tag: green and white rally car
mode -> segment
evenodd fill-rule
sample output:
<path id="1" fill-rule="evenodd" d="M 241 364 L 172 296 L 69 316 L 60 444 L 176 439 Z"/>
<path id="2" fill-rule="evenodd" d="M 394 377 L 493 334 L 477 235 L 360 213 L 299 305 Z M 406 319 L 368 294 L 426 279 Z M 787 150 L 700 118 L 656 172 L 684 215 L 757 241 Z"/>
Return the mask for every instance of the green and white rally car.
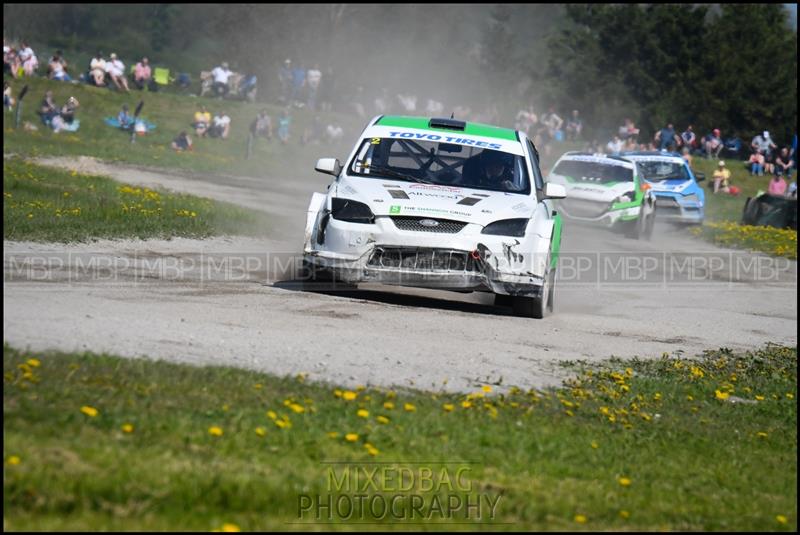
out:
<path id="1" fill-rule="evenodd" d="M 464 291 L 493 292 L 498 304 L 510 304 L 518 315 L 541 318 L 553 309 L 553 295 L 562 224 L 551 199 L 564 197 L 563 186 L 544 183 L 535 147 L 523 132 L 449 119 L 391 116 L 378 116 L 368 123 L 343 167 L 336 158 L 319 159 L 316 170 L 336 177 L 326 193 L 314 193 L 308 209 L 304 245 L 304 260 L 314 275 L 332 275 L 335 280 L 353 283 L 372 281 L 387 284 Z"/>
<path id="2" fill-rule="evenodd" d="M 636 162 L 625 158 L 609 155 L 578 152 L 567 152 L 557 161 L 549 175 L 548 183 L 564 185 L 568 198 L 558 202 L 558 208 L 565 218 L 595 223 L 624 230 L 628 237 L 648 240 L 652 236 L 656 213 L 656 198 L 652 191 L 651 185 L 644 180 Z"/>

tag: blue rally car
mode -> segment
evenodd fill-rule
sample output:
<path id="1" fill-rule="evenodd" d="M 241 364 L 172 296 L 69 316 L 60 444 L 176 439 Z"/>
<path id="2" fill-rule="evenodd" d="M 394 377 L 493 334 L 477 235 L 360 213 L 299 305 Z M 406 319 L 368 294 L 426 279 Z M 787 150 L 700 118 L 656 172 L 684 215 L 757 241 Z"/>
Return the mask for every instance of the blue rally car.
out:
<path id="1" fill-rule="evenodd" d="M 705 179 L 703 174 L 693 172 L 685 160 L 677 153 L 650 151 L 632 151 L 619 154 L 624 158 L 637 162 L 641 174 L 645 181 L 651 185 L 652 191 L 656 197 L 658 209 L 658 219 L 663 220 L 682 223 L 702 224 L 704 217 L 704 209 L 705 201 L 703 189 L 697 183 Z"/>

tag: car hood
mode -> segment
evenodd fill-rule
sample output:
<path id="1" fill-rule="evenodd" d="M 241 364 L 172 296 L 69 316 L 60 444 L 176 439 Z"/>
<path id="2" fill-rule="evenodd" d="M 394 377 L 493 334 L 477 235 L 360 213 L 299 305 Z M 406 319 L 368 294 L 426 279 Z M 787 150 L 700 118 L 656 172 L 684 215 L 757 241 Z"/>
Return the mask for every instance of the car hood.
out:
<path id="1" fill-rule="evenodd" d="M 565 187 L 567 195 L 565 200 L 574 199 L 589 200 L 593 201 L 610 203 L 620 196 L 624 194 L 635 190 L 635 183 L 631 181 L 598 184 L 587 181 L 572 181 L 561 175 L 551 173 L 547 181 L 552 183 L 561 184 Z"/>
<path id="2" fill-rule="evenodd" d="M 516 218 L 531 218 L 537 201 L 533 196 L 452 186 L 437 185 L 382 179 L 351 177 L 345 175 L 337 181 L 335 188 L 335 196 L 353 199 L 368 205 L 376 216 L 412 216 L 448 219 L 478 224 L 484 226 L 498 220 Z"/>
<path id="3" fill-rule="evenodd" d="M 686 190 L 694 190 L 694 181 L 690 179 L 687 180 L 681 179 L 675 180 L 647 181 L 651 186 L 652 191 L 656 192 L 677 193 L 690 193 Z"/>

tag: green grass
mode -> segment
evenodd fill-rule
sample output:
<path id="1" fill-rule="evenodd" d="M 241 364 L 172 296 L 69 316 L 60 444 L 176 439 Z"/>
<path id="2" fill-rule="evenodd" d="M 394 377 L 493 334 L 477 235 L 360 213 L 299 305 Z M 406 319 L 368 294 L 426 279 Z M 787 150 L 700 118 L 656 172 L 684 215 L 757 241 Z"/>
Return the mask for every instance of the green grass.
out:
<path id="1" fill-rule="evenodd" d="M 393 466 L 442 468 L 431 461 L 449 461 L 449 473 L 468 466 L 466 495 L 500 497 L 495 520 L 498 529 L 553 530 L 796 530 L 797 515 L 797 349 L 773 346 L 741 355 L 722 348 L 691 359 L 665 356 L 656 360 L 609 361 L 599 367 L 572 366 L 575 377 L 562 388 L 539 391 L 504 390 L 463 395 L 357 388 L 353 400 L 335 386 L 223 367 L 196 367 L 92 354 L 35 353 L 4 346 L 4 528 L 8 530 L 211 530 L 230 522 L 245 530 L 297 529 L 299 494 L 329 496 L 327 475 L 331 465 L 321 461 L 346 461 L 366 469 L 379 460 Z M 338 523 L 315 528 L 353 529 L 359 526 Z M 408 525 L 387 522 L 380 527 L 402 529 Z M 97 409 L 94 417 L 80 411 L 82 406 Z M 730 403 L 737 396 L 756 403 Z M 354 443 L 343 439 L 350 432 L 358 435 Z M 435 493 L 415 490 L 428 501 Z M 223 431 L 220 437 L 209 433 L 213 426 Z"/>
<path id="2" fill-rule="evenodd" d="M 3 216 L 4 239 L 65 242 L 84 241 L 96 238 L 155 238 L 188 237 L 200 238 L 220 234 L 265 234 L 269 227 L 269 220 L 265 214 L 231 205 L 194 196 L 125 185 L 105 177 L 87 175 L 35 165 L 17 158 L 4 159 L 3 188 L 4 195 Z"/>

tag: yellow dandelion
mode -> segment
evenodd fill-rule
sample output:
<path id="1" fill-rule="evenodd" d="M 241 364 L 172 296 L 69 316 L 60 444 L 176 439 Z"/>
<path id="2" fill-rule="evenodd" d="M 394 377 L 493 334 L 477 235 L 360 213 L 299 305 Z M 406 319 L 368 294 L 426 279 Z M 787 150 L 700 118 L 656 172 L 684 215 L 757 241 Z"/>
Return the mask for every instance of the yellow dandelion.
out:
<path id="1" fill-rule="evenodd" d="M 270 410 L 271 411 L 267 411 L 266 415 L 272 420 L 276 420 L 277 419 L 277 415 L 274 411 Z"/>
<path id="2" fill-rule="evenodd" d="M 388 424 L 390 420 L 386 417 L 381 415 L 376 418 L 376 420 L 381 424 Z"/>
<path id="3" fill-rule="evenodd" d="M 369 411 L 368 411 L 364 409 L 359 409 L 357 412 L 357 416 L 363 418 L 368 418 L 369 416 Z"/>
<path id="4" fill-rule="evenodd" d="M 229 523 L 224 523 L 221 529 L 222 532 L 239 532 L 241 531 L 239 527 L 235 524 Z"/>
<path id="5" fill-rule="evenodd" d="M 469 408 L 473 405 L 472 404 L 470 401 L 465 401 L 467 400 L 461 402 L 462 409 L 463 408 L 467 409 Z"/>
<path id="6" fill-rule="evenodd" d="M 761 438 L 765 438 L 769 435 L 765 432 L 757 432 L 756 435 Z"/>
<path id="7" fill-rule="evenodd" d="M 692 376 L 700 378 L 704 377 L 704 373 L 702 369 L 698 367 L 694 366 L 691 368 L 691 372 Z"/>
<path id="8" fill-rule="evenodd" d="M 286 429 L 291 427 L 291 422 L 287 419 L 282 419 L 280 420 L 276 420 L 274 421 L 275 425 L 281 429 Z"/>
<path id="9" fill-rule="evenodd" d="M 762 395 L 756 395 L 755 398 L 758 401 L 764 401 L 765 397 Z"/>
<path id="10" fill-rule="evenodd" d="M 717 389 L 716 391 L 715 389 L 715 395 L 716 399 L 721 400 L 727 400 L 730 394 L 726 392 L 723 392 Z"/>
<path id="11" fill-rule="evenodd" d="M 209 434 L 213 436 L 221 436 L 223 435 L 223 431 L 220 427 L 216 426 L 210 426 L 208 430 Z"/>
<path id="12" fill-rule="evenodd" d="M 778 515 L 774 518 L 776 518 L 776 520 L 779 524 L 786 525 L 788 522 L 788 520 L 786 516 L 782 515 Z"/>
<path id="13" fill-rule="evenodd" d="M 569 410 L 567 410 L 566 409 L 565 414 L 570 417 L 574 416 L 574 415 L 573 411 Z"/>
<path id="14" fill-rule="evenodd" d="M 289 408 L 296 413 L 300 414 L 305 412 L 305 408 L 297 403 L 293 403 L 289 405 Z"/>
<path id="15" fill-rule="evenodd" d="M 389 401 L 387 401 L 383 403 L 383 405 L 384 409 L 389 410 L 393 410 L 395 407 L 394 403 Z"/>
<path id="16" fill-rule="evenodd" d="M 379 453 L 379 450 L 369 443 L 365 443 L 365 447 L 370 455 L 375 456 Z"/>
<path id="17" fill-rule="evenodd" d="M 347 401 L 351 401 L 356 399 L 358 395 L 356 392 L 350 391 L 346 391 L 342 393 L 342 398 L 346 400 Z"/>
<path id="18" fill-rule="evenodd" d="M 131 424 L 127 423 L 121 426 L 121 430 L 125 433 L 133 433 L 135 427 Z"/>
<path id="19" fill-rule="evenodd" d="M 483 387 L 482 385 L 482 391 L 486 393 L 490 393 L 492 391 L 492 387 L 488 385 L 484 385 Z"/>
<path id="20" fill-rule="evenodd" d="M 581 524 L 585 524 L 586 523 L 588 519 L 585 515 L 578 514 L 574 516 L 574 521 L 577 523 Z"/>
<path id="21" fill-rule="evenodd" d="M 82 406 L 80 410 L 82 413 L 90 417 L 95 417 L 100 413 L 97 409 L 90 406 Z"/>
<path id="22" fill-rule="evenodd" d="M 329 438 L 334 439 L 338 438 L 340 434 L 338 432 L 332 431 L 333 432 L 328 432 L 327 435 Z"/>
<path id="23" fill-rule="evenodd" d="M 791 393 L 786 393 L 786 398 L 791 400 L 792 399 L 794 398 L 793 394 Z"/>
<path id="24" fill-rule="evenodd" d="M 343 394 L 341 390 L 337 389 L 335 389 L 334 392 L 333 391 L 335 397 L 341 398 Z"/>
<path id="25" fill-rule="evenodd" d="M 628 519 L 630 516 L 630 512 L 629 512 L 625 510 L 621 510 L 619 513 L 620 518 L 624 519 Z"/>
<path id="26" fill-rule="evenodd" d="M 687 401 L 692 401 L 694 400 L 693 396 L 689 395 L 686 396 Z"/>
<path id="27" fill-rule="evenodd" d="M 26 361 L 27 364 L 32 367 L 38 367 L 42 364 L 41 363 L 38 359 L 32 358 Z"/>
<path id="28" fill-rule="evenodd" d="M 654 394 L 653 399 L 657 401 L 661 400 L 661 394 L 657 392 L 657 393 Z"/>
<path id="29" fill-rule="evenodd" d="M 266 429 L 263 427 L 256 427 L 254 431 L 256 432 L 254 433 L 260 437 L 264 437 L 267 433 Z"/>
<path id="30" fill-rule="evenodd" d="M 263 388 L 263 385 L 261 383 L 257 383 L 254 385 L 254 389 L 259 390 Z"/>
<path id="31" fill-rule="evenodd" d="M 630 478 L 625 477 L 621 477 L 617 480 L 620 485 L 625 487 L 630 486 L 631 482 Z"/>
<path id="32" fill-rule="evenodd" d="M 14 466 L 18 465 L 22 462 L 20 457 L 15 455 L 10 455 L 6 461 L 8 465 Z"/>
<path id="33" fill-rule="evenodd" d="M 349 433 L 345 435 L 345 440 L 349 442 L 354 442 L 358 440 L 358 434 L 353 433 Z"/>
<path id="34" fill-rule="evenodd" d="M 443 405 L 443 410 L 447 412 L 450 412 L 454 410 L 454 405 L 449 403 Z"/>
<path id="35" fill-rule="evenodd" d="M 405 403 L 404 406 L 404 410 L 408 412 L 414 412 L 416 411 L 416 407 L 413 404 L 409 403 Z"/>
<path id="36" fill-rule="evenodd" d="M 591 444 L 590 444 L 593 449 L 598 449 L 599 447 L 599 445 L 597 441 L 592 441 Z"/>

